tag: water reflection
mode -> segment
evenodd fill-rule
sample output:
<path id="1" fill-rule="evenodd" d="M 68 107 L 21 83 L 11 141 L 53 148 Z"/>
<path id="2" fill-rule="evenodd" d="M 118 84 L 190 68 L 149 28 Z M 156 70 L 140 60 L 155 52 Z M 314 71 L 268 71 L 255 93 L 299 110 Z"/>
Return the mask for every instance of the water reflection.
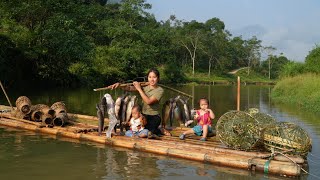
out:
<path id="1" fill-rule="evenodd" d="M 256 175 L 252 175 L 250 171 L 228 168 L 218 167 L 213 165 L 180 159 L 173 158 L 147 153 L 134 151 L 121 148 L 113 148 L 109 146 L 102 146 L 98 144 L 89 144 L 84 142 L 76 143 L 73 139 L 63 138 L 61 139 L 54 136 L 41 135 L 24 131 L 18 131 L 13 129 L 5 130 L 0 126 L 0 146 L 1 158 L 0 169 L 1 167 L 0 179 L 16 179 L 20 178 L 27 179 L 86 179 L 166 179 L 192 177 L 199 179 L 246 179 L 249 177 L 261 179 L 264 176 L 260 174 Z"/>

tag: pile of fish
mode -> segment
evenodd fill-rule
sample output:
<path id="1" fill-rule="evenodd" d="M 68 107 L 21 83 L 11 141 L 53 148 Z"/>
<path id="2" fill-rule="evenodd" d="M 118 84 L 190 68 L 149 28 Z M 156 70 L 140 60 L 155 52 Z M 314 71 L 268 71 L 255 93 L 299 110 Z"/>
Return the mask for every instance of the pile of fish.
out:
<path id="1" fill-rule="evenodd" d="M 171 98 L 168 100 L 163 104 L 162 113 L 162 125 L 165 129 L 167 125 L 168 127 L 168 123 L 170 123 L 170 127 L 172 127 L 174 122 L 175 121 L 176 121 L 182 126 L 188 127 L 193 121 L 193 118 L 196 112 L 195 109 L 190 109 L 187 103 L 188 99 L 182 99 L 181 96 L 178 96 L 174 98 Z"/>
<path id="2" fill-rule="evenodd" d="M 120 134 L 124 134 L 122 130 L 129 127 L 127 125 L 130 120 L 131 116 L 132 107 L 137 104 L 138 98 L 134 95 L 130 95 L 126 93 L 119 97 L 114 101 L 111 95 L 107 93 L 103 96 L 98 104 L 96 104 L 97 116 L 99 121 L 98 128 L 98 132 L 100 136 L 105 128 L 104 123 L 104 119 L 107 115 L 109 119 L 109 125 L 105 135 L 110 138 L 112 130 L 116 131 L 117 126 L 120 130 Z M 176 120 L 181 126 L 189 126 L 193 121 L 193 116 L 195 115 L 195 111 L 193 108 L 191 111 L 187 103 L 187 99 L 185 100 L 178 96 L 177 97 L 168 99 L 163 105 L 162 112 L 162 127 L 165 128 L 169 126 L 172 127 Z"/>
<path id="3" fill-rule="evenodd" d="M 133 107 L 136 103 L 137 105 L 137 98 L 134 94 L 132 96 L 127 93 L 124 94 L 116 99 L 116 101 L 113 100 L 111 95 L 107 93 L 101 98 L 100 102 L 96 105 L 97 111 L 97 116 L 99 120 L 99 124 L 98 129 L 99 135 L 101 135 L 103 130 L 104 130 L 104 118 L 108 113 L 109 123 L 107 134 L 106 132 L 107 137 L 111 137 L 111 133 L 113 129 L 114 129 L 116 133 L 116 127 L 120 127 L 120 133 L 123 134 L 123 130 L 127 125 L 131 117 L 132 106 Z"/>

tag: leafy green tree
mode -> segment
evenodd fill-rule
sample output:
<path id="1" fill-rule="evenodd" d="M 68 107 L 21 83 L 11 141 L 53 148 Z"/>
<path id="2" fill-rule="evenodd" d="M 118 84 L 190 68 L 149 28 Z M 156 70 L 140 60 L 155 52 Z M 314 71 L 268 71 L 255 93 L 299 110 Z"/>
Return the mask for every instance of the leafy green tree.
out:
<path id="1" fill-rule="evenodd" d="M 173 62 L 171 62 L 166 65 L 164 69 L 164 81 L 168 83 L 182 83 L 186 82 L 186 77 L 181 68 L 177 68 L 177 64 Z"/>
<path id="2" fill-rule="evenodd" d="M 297 75 L 302 74 L 306 72 L 305 64 L 300 62 L 290 61 L 288 63 L 284 64 L 280 72 L 279 71 L 279 76 L 280 78 L 285 77 L 292 77 Z"/>
<path id="3" fill-rule="evenodd" d="M 316 47 L 310 51 L 306 58 L 305 62 L 306 64 L 306 68 L 308 72 L 320 73 L 320 46 L 318 45 L 316 45 Z"/>
<path id="4" fill-rule="evenodd" d="M 207 57 L 208 61 L 208 74 L 209 78 L 211 76 L 211 72 L 212 66 L 217 71 L 224 71 L 229 68 L 230 68 L 232 59 L 231 58 L 227 58 L 227 54 L 225 50 L 228 45 L 228 39 L 230 35 L 227 31 L 226 33 L 224 23 L 217 18 L 212 18 L 205 22 L 206 31 L 201 48 L 204 53 Z"/>
<path id="5" fill-rule="evenodd" d="M 183 47 L 186 49 L 192 62 L 192 73 L 194 76 L 195 71 L 195 67 L 197 52 L 200 48 L 203 38 L 203 32 L 205 27 L 203 23 L 200 23 L 194 20 L 190 22 L 183 22 L 183 26 L 178 26 L 177 29 L 176 41 Z"/>
<path id="6" fill-rule="evenodd" d="M 290 62 L 285 56 L 281 55 L 280 56 L 270 55 L 267 60 L 262 62 L 262 66 L 261 64 L 262 69 L 260 72 L 266 75 L 267 73 L 269 78 L 270 79 L 275 79 L 279 77 L 281 73 L 281 72 L 286 64 Z"/>
<path id="7" fill-rule="evenodd" d="M 260 62 L 261 52 L 260 53 L 261 44 L 261 40 L 258 40 L 255 36 L 250 39 L 245 41 L 245 45 L 247 54 L 247 65 L 248 69 L 247 73 L 249 76 L 250 70 L 250 68 L 254 68 L 258 66 L 259 66 Z"/>

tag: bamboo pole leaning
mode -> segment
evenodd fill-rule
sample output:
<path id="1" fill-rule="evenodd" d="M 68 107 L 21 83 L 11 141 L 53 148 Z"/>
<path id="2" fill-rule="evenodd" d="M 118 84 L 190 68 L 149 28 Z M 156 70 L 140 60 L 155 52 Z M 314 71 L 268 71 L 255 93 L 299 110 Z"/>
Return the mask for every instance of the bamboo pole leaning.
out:
<path id="1" fill-rule="evenodd" d="M 12 109 L 13 111 L 14 109 L 8 96 L 1 81 L 0 80 L 0 85 L 5 96 L 9 104 Z"/>

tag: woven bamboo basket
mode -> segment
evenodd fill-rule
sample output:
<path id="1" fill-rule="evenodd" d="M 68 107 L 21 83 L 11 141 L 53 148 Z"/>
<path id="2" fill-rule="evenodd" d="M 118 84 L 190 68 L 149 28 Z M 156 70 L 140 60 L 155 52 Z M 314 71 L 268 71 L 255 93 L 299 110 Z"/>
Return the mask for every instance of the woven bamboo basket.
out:
<path id="1" fill-rule="evenodd" d="M 259 141 L 261 140 L 261 136 L 259 128 L 259 122 L 252 117 L 249 113 L 241 111 L 231 111 L 222 115 L 219 119 L 217 123 L 216 128 L 217 135 L 222 143 L 234 149 L 245 150 L 249 150 L 260 145 Z"/>
<path id="2" fill-rule="evenodd" d="M 29 98 L 25 96 L 20 96 L 16 101 L 16 106 L 18 110 L 24 114 L 29 114 L 31 111 L 31 102 Z"/>
<path id="3" fill-rule="evenodd" d="M 51 109 L 53 109 L 54 110 L 56 114 L 63 113 L 67 113 L 66 105 L 62 102 L 54 102 L 56 103 L 52 104 Z"/>
<path id="4" fill-rule="evenodd" d="M 46 124 L 52 124 L 52 121 L 54 117 L 55 113 L 55 111 L 48 106 L 44 104 L 38 104 L 31 107 L 32 111 L 31 116 L 31 120 L 36 121 L 40 121 Z"/>
<path id="5" fill-rule="evenodd" d="M 264 143 L 265 148 L 271 151 L 275 150 L 278 151 L 283 152 L 287 152 L 291 154 L 307 155 L 307 154 L 311 149 L 312 145 L 312 141 L 310 137 L 306 131 L 299 126 L 293 123 L 287 122 L 280 122 L 271 127 L 266 128 L 263 135 Z"/>

